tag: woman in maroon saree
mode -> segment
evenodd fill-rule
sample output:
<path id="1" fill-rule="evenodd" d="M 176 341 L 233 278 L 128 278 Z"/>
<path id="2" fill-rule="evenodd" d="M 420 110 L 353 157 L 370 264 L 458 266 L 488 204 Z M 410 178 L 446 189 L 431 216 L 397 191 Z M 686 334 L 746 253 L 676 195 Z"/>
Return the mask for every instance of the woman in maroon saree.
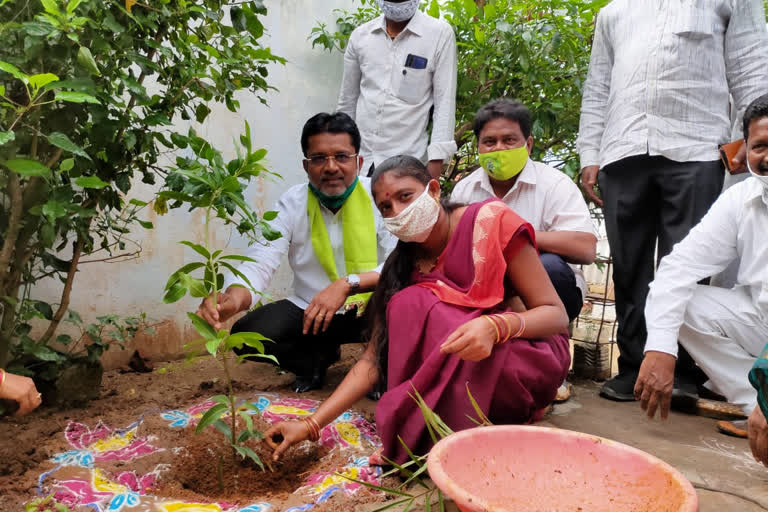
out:
<path id="1" fill-rule="evenodd" d="M 468 416 L 475 415 L 467 393 L 467 385 L 484 413 L 495 423 L 526 423 L 535 419 L 538 412 L 551 403 L 570 365 L 566 312 L 536 254 L 533 228 L 500 201 L 489 201 L 464 207 L 439 205 L 439 186 L 418 160 L 408 157 L 393 157 L 377 167 L 372 182 L 373 197 L 388 227 L 401 241 L 385 263 L 379 284 L 369 306 L 372 328 L 367 350 L 333 394 L 306 421 L 278 423 L 266 433 L 267 441 L 275 450 L 275 459 L 293 443 L 313 437 L 314 430 L 332 421 L 386 376 L 386 389 L 377 406 L 376 420 L 385 458 L 401 463 L 409 458 L 398 437 L 415 453 L 425 453 L 432 447 L 420 409 L 411 396 L 414 387 L 451 429 L 460 430 L 474 426 Z M 516 313 L 507 305 L 516 303 Z"/>

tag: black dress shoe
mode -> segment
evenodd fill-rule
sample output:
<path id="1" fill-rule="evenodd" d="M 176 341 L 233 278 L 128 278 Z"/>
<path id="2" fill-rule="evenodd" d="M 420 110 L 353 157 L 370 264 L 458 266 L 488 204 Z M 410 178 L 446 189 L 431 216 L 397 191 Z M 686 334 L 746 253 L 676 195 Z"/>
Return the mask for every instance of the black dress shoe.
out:
<path id="1" fill-rule="evenodd" d="M 671 408 L 674 410 L 691 414 L 695 414 L 697 410 L 697 406 L 699 398 L 698 389 L 696 383 L 691 379 L 681 376 L 676 376 L 674 382 L 674 386 L 671 398 Z"/>
<path id="2" fill-rule="evenodd" d="M 297 376 L 293 386 L 294 393 L 304 393 L 313 390 L 322 388 L 324 383 L 325 375 L 325 369 L 321 370 L 315 370 L 311 375 Z"/>
<path id="3" fill-rule="evenodd" d="M 635 401 L 634 392 L 634 388 L 637 377 L 637 373 L 627 373 L 623 374 L 619 374 L 610 380 L 604 383 L 600 390 L 600 396 L 607 399 L 615 401 L 626 402 Z"/>

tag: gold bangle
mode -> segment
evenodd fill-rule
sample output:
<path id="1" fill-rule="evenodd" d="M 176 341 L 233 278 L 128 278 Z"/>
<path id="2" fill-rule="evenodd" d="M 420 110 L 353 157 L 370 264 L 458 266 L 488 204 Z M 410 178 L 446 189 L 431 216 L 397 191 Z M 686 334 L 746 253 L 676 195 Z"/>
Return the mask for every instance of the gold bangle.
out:
<path id="1" fill-rule="evenodd" d="M 7 374 L 7 372 L 3 369 L 0 368 L 0 391 L 2 391 L 2 389 L 4 386 Z"/>
<path id="2" fill-rule="evenodd" d="M 483 315 L 483 319 L 484 317 L 493 327 L 496 333 L 496 339 L 494 342 L 494 344 L 498 343 L 500 338 L 500 334 L 499 329 L 495 322 L 487 315 Z"/>
<path id="3" fill-rule="evenodd" d="M 312 423 L 306 418 L 301 418 L 301 422 L 305 424 L 308 430 L 309 440 L 315 443 L 319 438 L 319 434 Z"/>
<path id="4" fill-rule="evenodd" d="M 511 322 L 506 314 L 500 314 L 498 315 L 505 324 L 507 328 L 506 334 L 504 338 L 500 343 L 506 342 L 508 340 L 512 337 L 512 327 Z"/>
<path id="5" fill-rule="evenodd" d="M 520 337 L 523 333 L 526 325 L 525 320 L 521 314 L 514 312 L 510 312 L 508 313 L 513 315 L 517 318 L 519 323 L 519 327 L 517 331 L 511 338 L 516 338 Z"/>

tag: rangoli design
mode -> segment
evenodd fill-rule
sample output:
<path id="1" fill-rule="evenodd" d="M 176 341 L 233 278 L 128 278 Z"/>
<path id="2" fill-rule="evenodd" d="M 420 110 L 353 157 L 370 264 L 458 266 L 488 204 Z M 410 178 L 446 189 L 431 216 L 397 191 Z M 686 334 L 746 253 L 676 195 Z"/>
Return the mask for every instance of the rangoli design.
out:
<path id="1" fill-rule="evenodd" d="M 53 495 L 53 500 L 71 507 L 88 507 L 99 512 L 279 512 L 271 503 L 259 502 L 245 506 L 226 503 L 196 503 L 155 496 L 152 492 L 162 473 L 168 469 L 168 464 L 157 464 L 150 473 L 139 474 L 130 464 L 164 450 L 176 450 L 175 446 L 160 446 L 158 438 L 142 433 L 143 417 L 123 429 L 114 429 L 100 421 L 94 427 L 71 421 L 63 433 L 72 450 L 57 454 L 50 460 L 57 466 L 39 477 L 38 492 L 41 496 Z M 307 503 L 286 509 L 282 512 L 301 512 L 309 510 L 324 502 L 337 493 L 352 495 L 362 487 L 360 481 L 380 486 L 381 468 L 369 466 L 367 455 L 381 445 L 374 426 L 354 411 L 347 411 L 322 430 L 319 442 L 325 447 L 349 452 L 348 463 L 334 471 L 310 474 L 295 494 L 307 497 Z M 310 415 L 317 409 L 319 402 L 307 399 L 285 398 L 275 394 L 263 393 L 246 400 L 260 412 L 242 402 L 238 409 L 249 414 L 260 414 L 269 424 Z M 217 402 L 208 400 L 184 410 L 170 410 L 158 413 L 169 429 L 181 429 L 196 425 L 204 413 Z M 127 469 L 116 474 L 101 467 L 106 462 L 118 462 Z"/>

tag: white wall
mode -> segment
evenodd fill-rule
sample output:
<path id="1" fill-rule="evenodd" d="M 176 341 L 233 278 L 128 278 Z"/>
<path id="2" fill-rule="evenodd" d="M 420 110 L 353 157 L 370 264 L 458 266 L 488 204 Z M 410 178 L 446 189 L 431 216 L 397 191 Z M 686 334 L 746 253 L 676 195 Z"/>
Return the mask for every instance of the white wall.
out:
<path id="1" fill-rule="evenodd" d="M 255 147 L 268 149 L 268 168 L 282 175 L 284 179 L 277 181 L 261 181 L 252 185 L 248 191 L 251 202 L 260 211 L 268 210 L 285 188 L 305 180 L 301 166 L 300 131 L 305 121 L 314 113 L 334 110 L 342 72 L 342 55 L 311 48 L 310 31 L 320 20 L 335 29 L 334 8 L 351 8 L 355 0 L 266 0 L 268 15 L 263 20 L 267 34 L 261 42 L 289 61 L 284 65 L 271 65 L 268 82 L 280 91 L 266 94 L 269 105 L 264 107 L 254 95 L 241 93 L 239 114 L 230 113 L 223 105 L 211 105 L 212 113 L 203 126 L 196 127 L 199 133 L 225 152 L 225 157 L 233 157 L 233 141 L 243 130 L 245 120 L 249 122 Z M 189 297 L 173 305 L 162 304 L 163 288 L 169 274 L 194 257 L 192 252 L 176 242 L 186 239 L 202 242 L 203 228 L 199 212 L 190 214 L 181 208 L 161 217 L 147 210 L 146 218 L 154 223 L 155 229 L 146 231 L 137 226 L 133 237 L 144 248 L 139 259 L 121 263 L 92 263 L 83 265 L 75 280 L 70 308 L 81 313 L 85 321 L 93 321 L 97 316 L 114 313 L 126 316 L 145 312 L 158 324 L 155 336 L 139 338 L 136 342 L 143 352 L 156 359 L 172 357 L 180 353 L 182 340 L 193 338 L 185 313 L 196 308 L 197 300 Z M 33 290 L 33 297 L 57 303 L 62 284 L 50 279 Z M 290 271 L 285 263 L 278 273 L 269 292 L 278 297 L 286 295 L 291 283 Z M 222 228 L 216 234 L 217 243 L 240 249 L 247 246 L 236 232 Z M 149 201 L 153 195 L 153 188 L 139 183 L 130 196 Z M 106 361 L 108 365 L 122 364 L 126 354 L 112 354 Z"/>

